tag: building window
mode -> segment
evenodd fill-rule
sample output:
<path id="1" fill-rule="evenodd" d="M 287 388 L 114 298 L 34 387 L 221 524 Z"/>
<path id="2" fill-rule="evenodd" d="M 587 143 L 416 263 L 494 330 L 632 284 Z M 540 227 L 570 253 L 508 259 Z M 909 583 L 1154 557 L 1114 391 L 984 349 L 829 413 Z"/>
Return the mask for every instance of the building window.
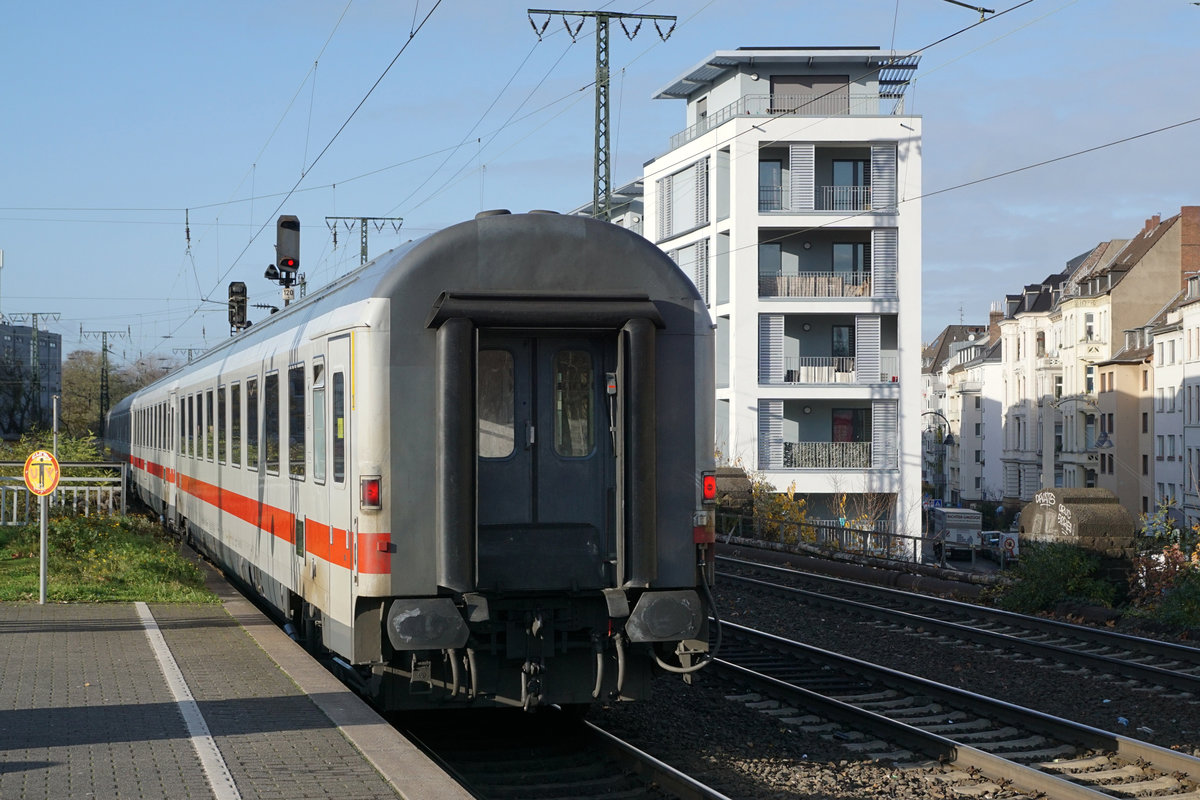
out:
<path id="1" fill-rule="evenodd" d="M 776 211 L 784 209 L 783 165 L 781 160 L 764 160 L 759 162 L 759 211 Z"/>
<path id="2" fill-rule="evenodd" d="M 708 223 L 708 162 L 706 157 L 679 171 L 657 182 L 658 220 L 658 236 L 661 241 Z"/>

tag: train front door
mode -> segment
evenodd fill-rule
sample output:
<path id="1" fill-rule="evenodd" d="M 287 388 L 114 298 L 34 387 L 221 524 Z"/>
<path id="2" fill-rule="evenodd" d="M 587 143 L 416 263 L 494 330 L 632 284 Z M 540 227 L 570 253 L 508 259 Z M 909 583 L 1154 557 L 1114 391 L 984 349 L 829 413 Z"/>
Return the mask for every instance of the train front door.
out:
<path id="1" fill-rule="evenodd" d="M 513 335 L 480 331 L 477 367 L 478 458 L 478 580 L 481 588 L 589 589 L 610 585 L 613 544 L 615 470 L 610 422 L 616 410 L 608 393 L 606 375 L 616 371 L 616 336 Z"/>

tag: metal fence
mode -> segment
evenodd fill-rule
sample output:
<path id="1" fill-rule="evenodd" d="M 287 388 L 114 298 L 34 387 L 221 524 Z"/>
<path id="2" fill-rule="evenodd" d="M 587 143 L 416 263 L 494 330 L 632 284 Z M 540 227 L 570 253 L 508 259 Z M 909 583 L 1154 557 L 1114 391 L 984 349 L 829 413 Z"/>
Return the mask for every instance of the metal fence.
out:
<path id="1" fill-rule="evenodd" d="M 799 552 L 806 548 L 844 553 L 899 562 L 920 563 L 924 537 L 894 533 L 884 521 L 874 525 L 875 530 L 847 526 L 836 520 L 806 520 L 802 523 L 743 515 L 717 513 L 717 536 L 726 541 L 733 537 L 784 546 Z"/>
<path id="2" fill-rule="evenodd" d="M 125 484 L 128 464 L 114 462 L 61 462 L 62 473 L 57 489 L 48 497 L 51 510 L 67 510 L 84 516 L 126 514 Z M 15 526 L 36 523 L 39 513 L 39 498 L 28 490 L 22 476 L 0 476 L 0 526 Z M 14 468 L 19 473 L 24 466 L 22 462 L 0 462 L 0 470 L 8 471 Z M 100 470 L 109 474 L 87 476 L 76 474 L 85 470 L 92 471 Z"/>

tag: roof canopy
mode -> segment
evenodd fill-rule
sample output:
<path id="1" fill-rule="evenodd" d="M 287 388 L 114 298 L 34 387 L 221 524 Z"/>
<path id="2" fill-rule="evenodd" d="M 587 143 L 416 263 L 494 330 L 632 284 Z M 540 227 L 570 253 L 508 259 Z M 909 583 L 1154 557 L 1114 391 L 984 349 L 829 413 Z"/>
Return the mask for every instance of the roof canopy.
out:
<path id="1" fill-rule="evenodd" d="M 761 47 L 716 52 L 684 73 L 654 95 L 654 99 L 685 99 L 698 90 L 717 81 L 740 67 L 791 65 L 814 67 L 827 64 L 861 66 L 861 72 L 851 76 L 852 80 L 876 72 L 881 94 L 900 97 L 921 57 L 913 51 L 882 50 L 876 47 L 817 47 L 801 48 L 779 47 Z"/>

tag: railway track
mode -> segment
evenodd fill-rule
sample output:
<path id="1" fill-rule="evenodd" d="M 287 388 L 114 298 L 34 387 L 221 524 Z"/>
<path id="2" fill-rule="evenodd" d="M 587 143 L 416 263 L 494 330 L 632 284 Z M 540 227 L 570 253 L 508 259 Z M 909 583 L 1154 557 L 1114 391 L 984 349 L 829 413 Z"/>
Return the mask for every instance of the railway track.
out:
<path id="1" fill-rule="evenodd" d="M 431 755 L 471 793 L 482 800 L 570 798 L 605 798 L 609 800 L 724 800 L 728 798 L 588 722 L 548 710 L 544 713 L 504 712 L 455 712 L 449 725 L 444 717 L 416 727 L 405 725 L 405 733 Z"/>
<path id="2" fill-rule="evenodd" d="M 722 582 L 755 587 L 762 591 L 788 595 L 814 606 L 852 614 L 933 635 L 939 635 L 1012 654 L 1039 659 L 1048 666 L 1077 668 L 1133 680 L 1178 694 L 1182 702 L 1200 698 L 1200 649 L 1193 647 L 1041 618 L 955 601 L 735 559 L 719 558 L 719 562 L 740 568 L 757 570 L 787 582 L 782 584 L 725 572 L 718 573 Z"/>
<path id="3" fill-rule="evenodd" d="M 947 768 L 938 780 L 974 784 L 974 792 L 1014 790 L 1067 800 L 1138 796 L 1200 799 L 1200 759 L 1111 733 L 729 623 L 722 623 L 724 640 L 721 656 L 711 667 L 754 693 L 739 698 L 793 726 L 842 740 L 848 749 L 867 757 L 906 765 L 932 758 Z"/>

